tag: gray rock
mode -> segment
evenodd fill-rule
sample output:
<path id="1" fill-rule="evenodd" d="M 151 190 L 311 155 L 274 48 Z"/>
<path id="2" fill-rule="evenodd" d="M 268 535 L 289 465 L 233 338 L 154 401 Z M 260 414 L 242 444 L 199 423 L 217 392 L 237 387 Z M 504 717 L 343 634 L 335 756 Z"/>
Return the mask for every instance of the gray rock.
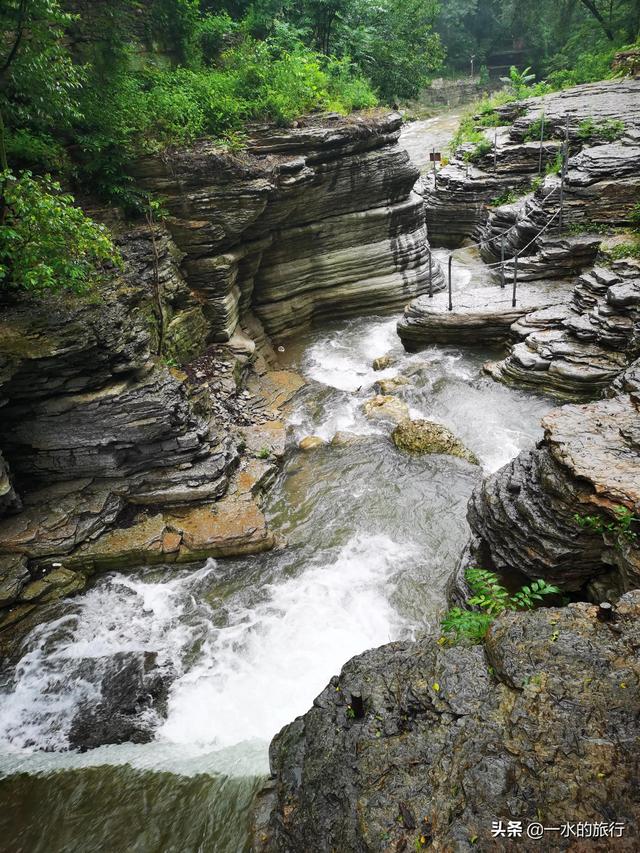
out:
<path id="1" fill-rule="evenodd" d="M 290 129 L 257 128 L 241 161 L 223 155 L 210 143 L 202 142 L 178 153 L 168 163 L 154 157 L 137 163 L 137 178 L 150 190 L 161 192 L 171 213 L 168 225 L 178 246 L 186 255 L 184 267 L 190 288 L 200 295 L 213 340 L 228 341 L 240 319 L 251 305 L 270 336 L 283 339 L 309 326 L 312 320 L 399 309 L 412 297 L 429 290 L 429 254 L 422 197 L 411 192 L 419 173 L 398 143 L 401 120 L 398 114 L 367 116 L 356 115 L 345 118 L 309 119 Z M 436 291 L 444 285 L 440 268 L 433 264 L 433 286 Z"/>
<path id="2" fill-rule="evenodd" d="M 638 541 L 614 532 L 611 536 L 580 526 L 574 516 L 600 518 L 604 524 L 616 523 L 616 507 L 623 507 L 637 516 L 640 505 L 639 453 L 640 449 L 640 402 L 630 394 L 586 405 L 566 405 L 551 412 L 543 419 L 544 440 L 536 450 L 524 452 L 477 487 L 469 503 L 468 520 L 476 541 L 474 550 L 482 555 L 483 564 L 500 572 L 519 571 L 533 579 L 542 578 L 567 590 L 578 590 L 598 575 L 613 572 L 619 593 L 640 586 L 640 550 Z"/>
<path id="3" fill-rule="evenodd" d="M 545 825 L 562 825 L 566 822 L 623 819 L 626 838 L 636 837 L 640 812 L 634 788 L 629 783 L 636 769 L 635 747 L 640 733 L 637 714 L 639 663 L 626 649 L 640 641 L 640 600 L 637 591 L 620 600 L 615 631 L 597 619 L 597 608 L 585 604 L 504 615 L 495 622 L 485 647 L 441 647 L 432 636 L 416 642 L 394 643 L 353 658 L 318 697 L 310 710 L 276 735 L 270 750 L 272 781 L 265 790 L 254 838 L 254 851 L 380 851 L 431 848 L 441 850 L 512 849 L 512 839 L 492 838 L 492 821 L 522 820 L 524 832 L 517 845 L 524 850 L 538 850 L 540 842 L 527 839 L 526 826 L 543 818 Z M 554 849 L 571 849 L 572 840 L 559 834 L 553 838 Z"/>
<path id="4" fill-rule="evenodd" d="M 123 652 L 105 659 L 87 659 L 79 668 L 78 676 L 92 681 L 99 680 L 101 696 L 98 701 L 85 704 L 77 712 L 71 724 L 68 736 L 69 746 L 82 752 L 104 745 L 129 742 L 144 743 L 153 739 L 155 729 L 166 713 L 169 689 L 173 674 L 157 667 L 153 653 L 140 654 Z"/>

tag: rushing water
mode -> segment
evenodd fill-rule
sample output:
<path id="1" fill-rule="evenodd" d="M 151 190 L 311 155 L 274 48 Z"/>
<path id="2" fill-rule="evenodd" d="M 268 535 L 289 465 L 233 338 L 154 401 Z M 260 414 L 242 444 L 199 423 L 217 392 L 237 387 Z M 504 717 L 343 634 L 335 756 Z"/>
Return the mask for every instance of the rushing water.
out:
<path id="1" fill-rule="evenodd" d="M 309 382 L 290 411 L 292 446 L 266 506 L 271 525 L 287 545 L 268 554 L 245 559 L 212 561 L 191 569 L 163 568 L 101 577 L 87 593 L 59 605 L 50 619 L 27 636 L 18 665 L 7 668 L 0 682 L 0 850 L 33 851 L 239 851 L 247 848 L 251 799 L 268 771 L 267 744 L 280 727 L 303 712 L 348 658 L 373 646 L 429 629 L 442 609 L 444 584 L 467 535 L 466 502 L 480 474 L 475 466 L 448 456 L 411 457 L 394 449 L 386 426 L 366 419 L 361 411 L 377 380 L 402 375 L 411 381 L 400 392 L 413 414 L 446 423 L 478 456 L 486 473 L 500 467 L 539 436 L 539 418 L 550 406 L 545 400 L 506 389 L 483 376 L 480 365 L 490 354 L 435 347 L 419 354 L 405 355 L 395 332 L 396 318 L 365 318 L 314 331 L 289 345 L 282 361 L 301 370 Z M 70 728 L 77 709 L 98 697 L 106 660 L 118 653 L 151 654 L 171 681 L 167 719 L 157 720 L 152 743 L 101 747 L 82 754 L 67 749 Z M 473 252 L 462 253 L 453 268 L 457 287 L 483 282 L 482 266 Z M 351 433 L 352 441 L 302 454 L 294 448 L 298 439 L 317 434 L 329 442 L 336 432 Z M 387 352 L 396 358 L 393 368 L 374 372 L 371 360 Z"/>

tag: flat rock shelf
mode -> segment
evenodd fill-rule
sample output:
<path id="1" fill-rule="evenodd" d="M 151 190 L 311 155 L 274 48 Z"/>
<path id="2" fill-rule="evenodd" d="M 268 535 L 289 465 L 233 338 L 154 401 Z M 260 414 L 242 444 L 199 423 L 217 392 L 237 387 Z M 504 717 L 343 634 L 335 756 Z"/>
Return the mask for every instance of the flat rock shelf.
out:
<path id="1" fill-rule="evenodd" d="M 564 302 L 569 298 L 571 287 L 570 282 L 548 281 L 532 283 L 524 282 L 517 287 L 516 307 L 512 306 L 512 285 L 509 281 L 504 288 L 499 286 L 474 288 L 453 294 L 453 310 L 448 309 L 448 294 L 443 292 L 413 300 L 405 309 L 404 315 L 398 323 L 398 333 L 406 350 L 415 351 L 431 344 L 482 344 L 504 339 L 509 335 L 511 325 L 530 312 Z"/>

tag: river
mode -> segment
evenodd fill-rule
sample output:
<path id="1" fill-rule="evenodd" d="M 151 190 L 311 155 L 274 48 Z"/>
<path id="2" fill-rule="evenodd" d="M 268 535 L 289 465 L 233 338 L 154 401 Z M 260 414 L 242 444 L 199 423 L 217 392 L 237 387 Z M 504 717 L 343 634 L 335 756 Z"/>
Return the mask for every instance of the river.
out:
<path id="1" fill-rule="evenodd" d="M 104 576 L 85 594 L 60 604 L 53 619 L 35 629 L 26 640 L 19 663 L 4 671 L 0 685 L 0 849 L 17 853 L 72 851 L 226 852 L 247 850 L 251 800 L 268 771 L 268 743 L 278 729 L 304 711 L 346 660 L 368 648 L 425 631 L 436 624 L 444 605 L 444 585 L 467 536 L 465 505 L 480 474 L 478 467 L 448 456 L 411 457 L 393 448 L 388 428 L 364 418 L 361 404 L 372 396 L 375 380 L 401 375 L 410 380 L 400 391 L 412 414 L 444 422 L 478 455 L 485 473 L 496 470 L 540 437 L 539 419 L 550 407 L 549 401 L 497 385 L 482 374 L 481 363 L 495 353 L 436 347 L 415 355 L 405 355 L 395 332 L 396 318 L 367 317 L 322 327 L 291 342 L 282 356 L 283 365 L 298 368 L 309 382 L 290 410 L 291 444 L 282 470 L 265 503 L 270 524 L 286 547 L 248 559 L 210 561 L 194 569 L 164 568 Z M 102 662 L 117 653 L 150 653 L 172 679 L 167 719 L 158 721 L 154 742 L 102 747 L 81 754 L 67 749 L 70 724 L 78 707 L 98 696 Z M 439 145 L 453 124 L 449 115 L 404 130 L 413 152 Z M 455 287 L 484 280 L 481 261 L 471 249 L 459 254 L 453 268 Z M 304 453 L 296 449 L 297 440 L 311 434 L 330 440 L 337 431 L 351 433 L 353 441 Z M 376 374 L 371 360 L 390 351 L 396 360 L 394 366 Z"/>

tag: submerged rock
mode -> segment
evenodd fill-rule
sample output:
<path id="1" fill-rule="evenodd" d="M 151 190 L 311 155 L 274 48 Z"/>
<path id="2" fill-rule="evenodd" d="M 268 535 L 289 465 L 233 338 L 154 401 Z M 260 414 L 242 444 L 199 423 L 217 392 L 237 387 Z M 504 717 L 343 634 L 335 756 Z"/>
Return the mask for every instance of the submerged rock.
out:
<path id="1" fill-rule="evenodd" d="M 403 387 L 411 384 L 410 380 L 403 376 L 400 376 L 392 378 L 377 381 L 374 385 L 374 389 L 381 395 L 390 395 L 397 391 Z"/>
<path id="2" fill-rule="evenodd" d="M 623 822 L 624 833 L 618 849 L 634 849 L 640 822 L 640 804 L 634 784 L 640 728 L 637 709 L 640 698 L 640 660 L 628 650 L 640 647 L 640 593 L 634 591 L 620 600 L 614 624 L 599 621 L 597 607 L 585 604 L 502 615 L 490 630 L 485 646 L 441 646 L 433 635 L 417 642 L 396 642 L 353 658 L 322 692 L 308 712 L 283 729 L 272 742 L 270 752 L 272 781 L 263 794 L 253 850 L 284 853 L 346 851 L 356 853 L 429 849 L 445 851 L 513 850 L 513 840 L 492 835 L 493 821 L 522 821 L 523 836 L 517 839 L 518 850 L 540 850 L 540 841 L 527 838 L 527 825 L 542 821 L 547 827 L 580 821 Z M 573 839 L 554 832 L 553 849 L 576 849 Z"/>
<path id="3" fill-rule="evenodd" d="M 363 404 L 363 412 L 370 419 L 387 421 L 392 422 L 397 424 L 409 417 L 409 408 L 407 404 L 396 397 L 391 395 L 381 395 L 379 394 Z"/>
<path id="4" fill-rule="evenodd" d="M 385 355 L 375 358 L 372 363 L 372 367 L 374 371 L 381 371 L 393 366 L 395 362 L 395 358 L 390 354 L 385 354 Z"/>
<path id="5" fill-rule="evenodd" d="M 432 453 L 452 455 L 478 465 L 479 461 L 473 452 L 468 449 L 447 427 L 435 422 L 424 420 L 404 420 L 393 430 L 392 439 L 398 449 L 417 454 L 428 454 Z"/>

